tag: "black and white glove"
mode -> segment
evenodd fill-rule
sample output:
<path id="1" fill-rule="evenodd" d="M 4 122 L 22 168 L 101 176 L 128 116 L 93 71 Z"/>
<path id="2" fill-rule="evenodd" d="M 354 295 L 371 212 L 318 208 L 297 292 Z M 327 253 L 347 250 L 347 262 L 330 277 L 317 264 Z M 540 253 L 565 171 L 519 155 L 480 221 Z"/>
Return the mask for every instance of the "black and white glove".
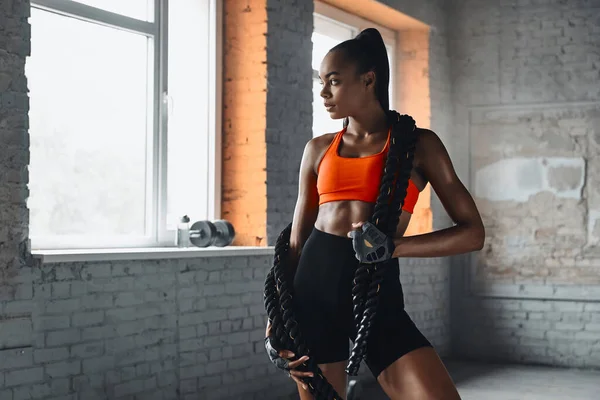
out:
<path id="1" fill-rule="evenodd" d="M 272 363 L 278 368 L 282 370 L 289 371 L 289 360 L 279 356 L 279 350 L 276 348 L 280 347 L 277 340 L 274 337 L 270 336 L 265 338 L 265 347 L 268 355 Z"/>
<path id="2" fill-rule="evenodd" d="M 362 263 L 370 264 L 383 262 L 388 260 L 392 257 L 395 247 L 393 240 L 381 231 L 374 225 L 368 222 L 365 222 L 360 229 L 351 231 L 350 235 L 351 235 L 356 258 Z"/>

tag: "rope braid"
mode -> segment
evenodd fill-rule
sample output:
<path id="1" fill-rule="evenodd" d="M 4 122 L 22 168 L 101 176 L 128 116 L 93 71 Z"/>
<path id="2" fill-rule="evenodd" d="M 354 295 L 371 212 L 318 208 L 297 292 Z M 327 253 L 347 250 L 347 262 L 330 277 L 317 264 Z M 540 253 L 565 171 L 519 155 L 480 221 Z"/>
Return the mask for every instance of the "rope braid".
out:
<path id="1" fill-rule="evenodd" d="M 292 287 L 286 278 L 289 267 L 286 263 L 292 224 L 290 223 L 280 234 L 276 242 L 274 264 L 267 276 L 265 284 L 264 299 L 265 306 L 271 325 L 271 331 L 273 335 L 285 349 L 291 350 L 295 354 L 294 361 L 310 353 L 301 333 L 292 308 Z M 309 360 L 296 369 L 302 371 L 311 371 L 315 376 L 311 378 L 300 378 L 308 386 L 311 393 L 317 400 L 343 400 L 330 383 L 329 383 L 313 358 L 309 358 Z"/>
<path id="2" fill-rule="evenodd" d="M 412 169 L 417 136 L 415 122 L 410 116 L 401 115 L 394 111 L 387 111 L 388 118 L 392 124 L 391 144 L 389 150 L 380 187 L 379 195 L 370 222 L 387 235 L 393 238 L 397 228 Z M 367 348 L 367 340 L 371 332 L 374 321 L 379 300 L 378 296 L 385 270 L 386 263 L 368 264 L 360 263 L 355 272 L 353 291 L 354 318 L 357 328 L 357 332 L 352 351 L 346 371 L 349 375 L 354 376 L 358 374 L 360 363 L 366 356 Z"/>
<path id="3" fill-rule="evenodd" d="M 412 167 L 416 142 L 416 129 L 414 120 L 410 116 L 401 115 L 394 111 L 387 111 L 387 117 L 392 126 L 390 145 L 380 186 L 380 192 L 370 221 L 388 235 L 393 235 L 396 230 L 404 200 Z M 272 334 L 284 348 L 292 351 L 295 355 L 293 361 L 310 354 L 292 308 L 293 287 L 285 275 L 291 270 L 287 264 L 292 223 L 290 223 L 280 234 L 276 240 L 274 261 L 265 281 L 264 302 L 270 323 Z M 378 301 L 378 291 L 383 278 L 384 264 L 371 264 L 372 274 L 368 264 L 360 264 L 356 270 L 352 288 L 354 317 L 358 332 L 347 371 L 351 375 L 356 375 L 361 361 L 366 355 L 366 344 L 375 318 Z M 314 378 L 300 378 L 309 388 L 312 395 L 318 400 L 333 400 L 342 399 L 325 377 L 312 357 L 296 370 L 313 372 Z"/>

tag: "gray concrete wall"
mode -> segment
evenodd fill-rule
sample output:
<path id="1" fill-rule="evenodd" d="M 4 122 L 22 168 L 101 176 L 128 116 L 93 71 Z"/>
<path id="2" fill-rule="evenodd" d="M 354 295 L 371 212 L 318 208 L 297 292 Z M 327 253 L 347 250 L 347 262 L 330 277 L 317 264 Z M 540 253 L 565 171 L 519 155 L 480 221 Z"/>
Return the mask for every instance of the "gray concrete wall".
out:
<path id="1" fill-rule="evenodd" d="M 29 217 L 26 205 L 29 161 L 28 102 L 24 64 L 30 48 L 28 1 L 4 2 L 0 10 L 0 145 L 0 399 L 156 399 L 279 398 L 295 390 L 291 381 L 269 364 L 262 346 L 265 318 L 262 306 L 262 286 L 271 257 L 221 257 L 180 260 L 39 264 L 32 259 L 27 247 Z M 303 145 L 311 136 L 310 34 L 312 29 L 312 3 L 307 0 L 286 3 L 269 0 L 268 57 L 269 88 L 267 137 L 269 142 L 268 155 L 269 203 L 269 234 L 271 238 L 290 220 L 297 189 L 297 171 Z M 449 277 L 446 260 L 405 260 L 401 272 L 405 290 L 407 308 L 417 324 L 443 355 L 449 350 Z M 414 16 L 438 24 L 431 40 L 431 69 L 432 127 L 444 137 L 450 126 L 449 59 L 446 50 L 443 12 L 438 1 L 420 3 Z M 396 5 L 401 11 L 413 3 Z M 436 223 L 444 223 L 441 214 Z"/>
<path id="2" fill-rule="evenodd" d="M 599 33 L 600 1 L 463 1 L 450 4 L 449 25 L 452 34 L 448 45 L 452 60 L 453 103 L 455 112 L 453 135 L 460 173 L 469 183 L 485 222 L 487 237 L 484 249 L 474 258 L 463 257 L 453 260 L 452 295 L 453 354 L 463 357 L 582 367 L 600 367 L 600 268 L 600 235 L 598 228 L 599 191 L 598 124 L 600 117 Z"/>

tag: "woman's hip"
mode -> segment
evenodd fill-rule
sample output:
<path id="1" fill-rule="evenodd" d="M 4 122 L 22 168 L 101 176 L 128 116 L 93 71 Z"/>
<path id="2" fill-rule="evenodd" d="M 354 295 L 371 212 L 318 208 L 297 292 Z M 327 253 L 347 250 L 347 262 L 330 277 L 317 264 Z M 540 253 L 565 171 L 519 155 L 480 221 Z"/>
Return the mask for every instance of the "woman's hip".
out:
<path id="1" fill-rule="evenodd" d="M 294 290 L 297 297 L 302 301 L 319 302 L 322 306 L 341 307 L 352 307 L 352 289 L 354 285 L 355 273 L 360 264 L 355 257 L 351 239 L 327 233 L 314 228 L 304 245 L 294 279 Z M 371 277 L 377 269 L 383 269 L 382 281 L 378 289 L 378 293 L 383 302 L 391 301 L 396 307 L 400 299 L 403 305 L 402 289 L 399 280 L 399 267 L 397 259 L 393 259 L 385 263 L 367 266 L 367 272 Z"/>

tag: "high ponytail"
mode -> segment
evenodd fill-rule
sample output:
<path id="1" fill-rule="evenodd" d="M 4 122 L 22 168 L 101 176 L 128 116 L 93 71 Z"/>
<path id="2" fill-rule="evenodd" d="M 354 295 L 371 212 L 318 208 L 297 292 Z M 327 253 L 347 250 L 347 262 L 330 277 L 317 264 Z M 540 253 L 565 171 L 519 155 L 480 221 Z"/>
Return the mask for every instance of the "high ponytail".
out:
<path id="1" fill-rule="evenodd" d="M 361 43 L 362 47 L 366 49 L 366 53 L 371 56 L 369 59 L 359 60 L 359 73 L 363 73 L 373 70 L 376 75 L 376 82 L 375 93 L 384 111 L 390 110 L 389 97 L 390 67 L 385 44 L 381 35 L 377 29 L 372 28 L 368 28 L 359 33 L 355 40 Z"/>
<path id="2" fill-rule="evenodd" d="M 347 40 L 333 47 L 329 52 L 340 51 L 352 62 L 356 64 L 358 74 L 363 74 L 373 70 L 376 76 L 375 93 L 382 108 L 386 112 L 390 110 L 389 97 L 390 67 L 385 44 L 381 35 L 377 29 L 373 28 L 367 28 L 359 33 L 355 38 Z M 344 128 L 348 125 L 348 118 L 344 118 Z"/>

